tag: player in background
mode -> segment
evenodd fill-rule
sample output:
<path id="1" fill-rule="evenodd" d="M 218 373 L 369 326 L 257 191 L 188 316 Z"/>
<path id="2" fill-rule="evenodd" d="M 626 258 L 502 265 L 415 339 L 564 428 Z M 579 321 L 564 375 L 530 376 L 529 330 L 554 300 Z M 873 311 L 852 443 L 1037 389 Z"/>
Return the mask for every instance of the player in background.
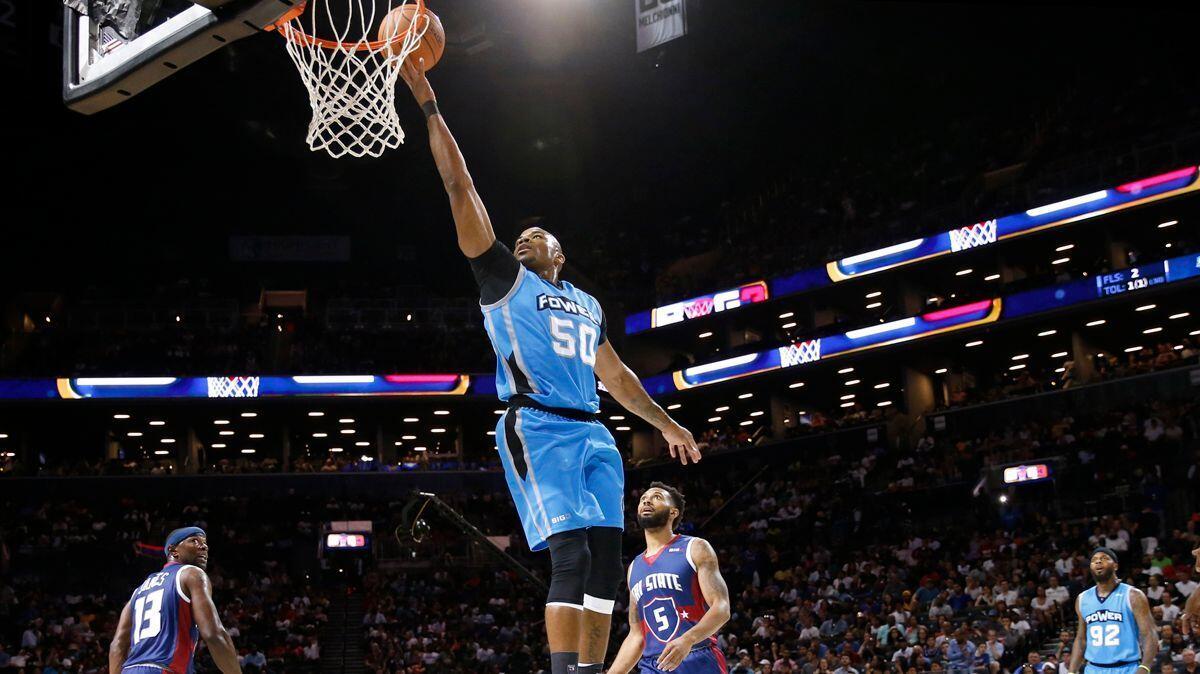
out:
<path id="1" fill-rule="evenodd" d="M 136 590 L 121 612 L 118 626 L 109 650 L 109 674 L 146 674 L 150 672 L 168 674 L 191 674 L 198 638 L 203 638 L 219 670 L 224 674 L 240 674 L 241 670 L 231 637 L 223 626 L 211 596 L 211 589 L 206 571 L 209 550 L 205 532 L 197 526 L 173 530 L 168 536 L 164 547 L 169 561 L 161 571 L 150 574 Z"/>
<path id="2" fill-rule="evenodd" d="M 1191 594 L 1186 601 L 1183 612 L 1183 625 L 1184 633 L 1189 634 L 1200 635 L 1200 589 L 1195 589 Z M 1200 575 L 1200 547 L 1192 550 L 1194 557 L 1194 572 Z"/>
<path id="3" fill-rule="evenodd" d="M 674 533 L 686 506 L 683 496 L 676 488 L 654 481 L 639 501 L 637 518 L 645 536 L 646 550 L 629 565 L 628 583 L 630 591 L 628 616 L 630 629 L 608 674 L 626 674 L 637 665 L 640 673 L 675 672 L 682 674 L 725 674 L 728 670 L 723 654 L 716 645 L 715 634 L 730 618 L 730 604 L 728 588 L 720 572 L 716 552 L 706 540 Z"/>
<path id="4" fill-rule="evenodd" d="M 485 326 L 497 357 L 497 390 L 509 407 L 496 424 L 496 439 L 506 479 L 532 551 L 550 549 L 552 572 L 545 613 L 552 674 L 600 673 L 611 628 L 611 615 L 623 570 L 621 559 L 624 482 L 622 459 L 608 430 L 598 420 L 597 376 L 615 400 L 662 432 L 671 453 L 685 465 L 701 457 L 691 433 L 673 420 L 647 393 L 607 340 L 604 313 L 595 298 L 559 278 L 566 258 L 558 239 L 540 226 L 525 230 L 515 241 L 515 254 L 496 238 L 486 209 L 473 183 L 464 159 L 439 110 L 422 64 L 404 63 L 401 73 L 426 117 L 431 151 L 450 202 L 459 248 L 468 259 L 480 289 Z"/>
<path id="5" fill-rule="evenodd" d="M 1158 636 L 1147 598 L 1142 591 L 1122 582 L 1117 578 L 1118 558 L 1115 552 L 1105 547 L 1099 547 L 1092 554 L 1090 565 L 1096 584 L 1076 598 L 1077 629 L 1068 667 L 1069 674 L 1078 674 L 1085 659 L 1088 666 L 1087 674 L 1150 674 L 1158 649 Z"/>

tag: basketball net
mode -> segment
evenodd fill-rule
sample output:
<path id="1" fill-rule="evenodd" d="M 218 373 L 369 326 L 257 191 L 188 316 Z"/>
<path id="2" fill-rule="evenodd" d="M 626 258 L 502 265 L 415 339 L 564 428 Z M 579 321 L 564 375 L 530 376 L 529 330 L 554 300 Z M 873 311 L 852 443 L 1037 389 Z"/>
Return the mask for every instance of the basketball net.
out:
<path id="1" fill-rule="evenodd" d="M 261 377 L 207 377 L 208 398 L 237 398 L 258 397 Z"/>
<path id="2" fill-rule="evenodd" d="M 378 156 L 403 142 L 404 136 L 395 107 L 395 86 L 403 59 L 416 49 L 430 21 L 412 20 L 403 34 L 399 34 L 399 22 L 392 22 L 395 33 L 375 42 L 369 39 L 388 12 L 378 15 L 373 0 L 306 0 L 310 6 L 306 12 L 303 3 L 274 26 L 285 39 L 286 48 L 308 92 L 313 115 L 309 125 L 306 141 L 312 151 L 325 150 L 332 158 Z M 344 3 L 344 13 L 335 18 L 330 3 Z M 424 13 L 424 0 L 416 0 L 417 15 Z M 319 26 L 322 33 L 333 35 L 331 39 L 317 37 Z M 408 3 L 402 0 L 395 8 Z"/>

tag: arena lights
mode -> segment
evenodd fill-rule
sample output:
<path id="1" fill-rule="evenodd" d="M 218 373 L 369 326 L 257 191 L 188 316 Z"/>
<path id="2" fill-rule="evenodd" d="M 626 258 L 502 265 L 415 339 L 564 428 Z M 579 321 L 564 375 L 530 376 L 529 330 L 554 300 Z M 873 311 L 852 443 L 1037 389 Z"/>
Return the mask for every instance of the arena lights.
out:
<path id="1" fill-rule="evenodd" d="M 434 413 L 435 416 L 446 416 L 450 414 L 450 410 L 435 410 Z"/>
<path id="2" fill-rule="evenodd" d="M 867 299 L 871 299 L 882 295 L 882 291 L 874 291 L 866 294 L 865 297 Z"/>
<path id="3" fill-rule="evenodd" d="M 626 419 L 627 418 L 623 415 L 610 415 L 609 419 L 613 421 L 622 421 Z"/>
<path id="4" fill-rule="evenodd" d="M 1200 335 L 1200 330 L 1194 330 L 1190 332 L 1189 331 L 1189 336 L 1196 336 Z"/>
<path id="5" fill-rule="evenodd" d="M 744 393 L 739 395 L 738 394 L 738 399 L 742 400 L 743 399 L 748 399 L 753 397 L 755 395 L 752 393 Z"/>
<path id="6" fill-rule="evenodd" d="M 620 426 L 615 428 L 618 431 L 630 431 L 632 427 L 626 426 Z"/>
<path id="7" fill-rule="evenodd" d="M 5 433 L 0 433 L 0 440 L 9 438 L 9 435 Z"/>
<path id="8" fill-rule="evenodd" d="M 806 384 L 803 382 L 794 382 L 787 387 L 790 389 L 794 389 L 799 388 L 804 386 Z"/>
<path id="9" fill-rule="evenodd" d="M 1094 320 L 1086 323 L 1085 326 L 1088 327 L 1095 327 L 1103 325 L 1107 322 L 1105 319 L 1097 319 L 1099 320 Z"/>
<path id="10" fill-rule="evenodd" d="M 844 367 L 846 368 L 842 368 L 837 371 L 838 374 L 848 374 L 854 371 L 856 369 L 853 367 Z"/>
<path id="11" fill-rule="evenodd" d="M 698 336 L 699 339 L 705 339 L 713 336 L 714 333 L 711 331 L 705 331 L 707 332 L 700 333 Z"/>
<path id="12" fill-rule="evenodd" d="M 1062 352 L 1058 352 L 1051 354 L 1050 358 L 1057 358 L 1064 357 L 1068 356 L 1068 352 L 1064 351 L 1060 351 Z"/>
<path id="13" fill-rule="evenodd" d="M 842 385 L 848 386 L 852 386 L 861 383 L 861 379 L 850 379 L 852 380 L 845 381 Z"/>
<path id="14" fill-rule="evenodd" d="M 351 435 L 356 433 L 356 430 L 351 428 L 347 428 L 349 429 L 342 429 L 341 428 L 340 433 L 346 435 Z"/>
<path id="15" fill-rule="evenodd" d="M 425 446 L 417 446 L 413 448 L 413 451 L 419 452 L 423 452 L 427 451 L 427 447 Z"/>
<path id="16" fill-rule="evenodd" d="M 175 438 L 163 438 L 159 441 L 165 444 L 173 444 L 177 441 L 176 440 Z"/>
<path id="17" fill-rule="evenodd" d="M 324 416 L 325 413 L 320 411 L 312 411 L 308 412 L 308 417 L 320 417 Z"/>
<path id="18" fill-rule="evenodd" d="M 421 420 L 417 417 L 405 417 L 402 422 L 409 423 L 416 423 Z M 505 410 L 495 410 L 494 413 L 498 415 L 503 414 Z"/>
<path id="19" fill-rule="evenodd" d="M 314 432 L 312 435 L 313 438 L 323 438 L 328 437 L 328 434 L 324 432 Z"/>
<path id="20" fill-rule="evenodd" d="M 1045 337 L 1055 335 L 1058 331 L 1054 329 L 1038 332 L 1037 335 L 1039 337 Z"/>
<path id="21" fill-rule="evenodd" d="M 154 454 L 157 455 L 169 455 L 171 451 L 167 450 L 155 450 Z"/>
<path id="22" fill-rule="evenodd" d="M 868 304 L 864 307 L 867 309 L 873 309 L 878 308 L 882 306 L 882 302 L 875 302 Z"/>
<path id="23" fill-rule="evenodd" d="M 486 435 L 491 436 L 495 436 L 495 434 L 496 434 L 494 430 L 490 430 L 486 432 Z"/>
<path id="24" fill-rule="evenodd" d="M 1059 259 L 1052 260 L 1051 265 L 1060 265 L 1065 263 L 1070 262 L 1071 258 L 1069 257 L 1057 258 Z"/>
<path id="25" fill-rule="evenodd" d="M 127 420 L 132 417 L 128 414 L 119 413 L 113 415 L 113 420 Z"/>
<path id="26" fill-rule="evenodd" d="M 135 386 L 165 386 L 174 383 L 177 378 L 171 377 L 116 377 L 114 378 L 79 378 L 75 380 L 76 384 L 80 386 L 102 387 L 109 386 L 116 387 Z"/>
<path id="27" fill-rule="evenodd" d="M 1033 217 L 1068 209 L 1103 199 L 1109 195 L 1107 189 L 1094 192 L 1032 209 L 1026 210 L 1026 215 Z"/>
<path id="28" fill-rule="evenodd" d="M 223 449 L 227 447 L 227 445 L 223 443 L 215 443 L 210 446 L 215 449 Z"/>
<path id="29" fill-rule="evenodd" d="M 350 424 L 355 423 L 355 419 L 351 418 L 341 418 L 337 421 L 342 424 Z"/>
<path id="30" fill-rule="evenodd" d="M 780 320 L 790 318 L 794 316 L 794 312 L 789 311 L 781 314 L 778 317 Z"/>
<path id="31" fill-rule="evenodd" d="M 442 428 L 438 427 L 440 428 L 431 428 L 430 431 L 431 433 L 438 434 L 445 433 L 447 429 L 446 428 Z"/>
<path id="32" fill-rule="evenodd" d="M 853 402 L 847 402 L 839 405 L 839 407 L 844 408 L 852 407 L 856 404 Z"/>
<path id="33" fill-rule="evenodd" d="M 880 334 L 904 329 L 912 327 L 916 324 L 916 317 L 910 317 L 899 320 L 859 329 L 848 331 L 845 334 L 849 339 L 856 340 Z"/>
<path id="34" fill-rule="evenodd" d="M 1135 309 L 1136 312 L 1139 312 L 1151 310 L 1157 308 L 1157 304 L 1146 304 L 1148 305 L 1143 305 L 1136 308 Z"/>
<path id="35" fill-rule="evenodd" d="M 1152 327 L 1147 329 L 1143 330 L 1143 334 L 1152 334 L 1163 331 L 1163 327 Z"/>
<path id="36" fill-rule="evenodd" d="M 674 410 L 679 409 L 683 406 L 682 405 L 681 403 L 675 403 L 668 405 L 667 409 L 670 410 Z"/>
<path id="37" fill-rule="evenodd" d="M 959 277 L 971 274 L 974 270 L 971 268 L 966 268 L 955 272 L 955 277 Z"/>
<path id="38" fill-rule="evenodd" d="M 1020 364 L 1014 365 L 1007 368 L 1011 371 L 1014 371 L 1022 369 L 1026 367 L 1026 364 Z"/>
<path id="39" fill-rule="evenodd" d="M 841 259 L 840 262 L 843 266 L 848 266 L 870 261 L 909 251 L 921 245 L 924 241 L 924 238 L 913 240 Z"/>
<path id="40" fill-rule="evenodd" d="M 148 422 L 150 426 L 165 426 L 167 422 L 160 420 L 153 420 Z"/>
<path id="41" fill-rule="evenodd" d="M 1123 350 L 1125 353 L 1130 353 L 1137 352 L 1143 349 L 1143 346 L 1137 346 L 1128 347 Z"/>
<path id="42" fill-rule="evenodd" d="M 376 378 L 370 375 L 306 375 L 291 377 L 294 382 L 300 384 L 367 384 L 374 383 Z"/>
<path id="43" fill-rule="evenodd" d="M 213 421 L 214 425 L 226 425 L 230 424 L 230 421 L 226 419 L 217 419 Z"/>
<path id="44" fill-rule="evenodd" d="M 1059 367 L 1054 370 L 1055 373 L 1060 373 L 1065 372 L 1066 367 Z"/>
<path id="45" fill-rule="evenodd" d="M 719 412 L 724 412 L 729 410 L 731 406 L 726 405 L 722 406 L 716 407 L 714 411 Z"/>
<path id="46" fill-rule="evenodd" d="M 935 374 L 944 374 L 948 372 L 948 368 L 943 367 L 936 370 L 935 369 Z"/>
<path id="47" fill-rule="evenodd" d="M 790 322 L 781 326 L 781 328 L 786 330 L 789 329 L 794 328 L 799 324 L 795 322 Z"/>
<path id="48" fill-rule="evenodd" d="M 971 348 L 976 347 L 981 345 L 984 343 L 983 340 L 975 340 L 966 343 L 964 347 Z"/>
<path id="49" fill-rule="evenodd" d="M 401 440 L 414 440 L 418 437 L 415 435 L 403 435 Z M 491 431 L 490 434 L 494 435 L 494 431 Z"/>
<path id="50" fill-rule="evenodd" d="M 1064 252 L 1072 249 L 1076 246 L 1073 244 L 1065 244 L 1055 248 L 1055 252 Z"/>
<path id="51" fill-rule="evenodd" d="M 144 433 L 136 431 L 132 431 L 127 433 L 128 438 L 129 437 L 142 437 Z"/>
<path id="52" fill-rule="evenodd" d="M 219 434 L 221 436 L 231 436 L 235 435 L 235 431 L 230 431 L 226 430 L 224 431 L 220 431 Z"/>
<path id="53" fill-rule="evenodd" d="M 330 447 L 328 451 L 332 453 L 339 453 L 343 452 L 343 448 L 339 447 Z"/>
<path id="54" fill-rule="evenodd" d="M 721 421 L 722 417 L 720 416 L 715 416 L 707 419 L 708 423 L 714 423 L 716 422 Z"/>
<path id="55" fill-rule="evenodd" d="M 758 410 L 759 411 L 755 411 L 751 412 L 749 416 L 754 417 L 758 417 L 764 415 L 764 411 Z"/>
<path id="56" fill-rule="evenodd" d="M 890 387 L 890 383 L 888 382 L 883 382 L 873 386 L 873 388 L 877 390 L 880 389 L 884 389 Z"/>
<path id="57" fill-rule="evenodd" d="M 850 400 L 855 398 L 857 394 L 849 394 L 841 396 L 840 395 L 840 400 Z"/>
<path id="58" fill-rule="evenodd" d="M 1190 316 L 1190 312 L 1183 312 L 1179 313 L 1173 314 L 1169 316 L 1169 320 L 1176 320 L 1184 318 Z"/>
<path id="59" fill-rule="evenodd" d="M 248 435 L 248 437 L 252 439 L 262 439 L 265 437 L 263 433 L 253 433 Z"/>
<path id="60" fill-rule="evenodd" d="M 1011 360 L 1016 361 L 1023 360 L 1029 358 L 1029 354 L 1019 354 L 1012 357 Z"/>
<path id="61" fill-rule="evenodd" d="M 366 441 L 359 441 L 355 443 L 355 446 L 361 447 L 365 447 L 370 445 L 370 442 Z"/>
<path id="62" fill-rule="evenodd" d="M 369 456 L 369 455 L 364 454 L 360 456 L 360 460 L 364 462 L 370 462 L 374 461 L 374 457 Z"/>
<path id="63" fill-rule="evenodd" d="M 1178 220 L 1171 220 L 1158 224 L 1157 227 L 1158 229 L 1162 229 L 1170 227 L 1178 224 Z"/>
<path id="64" fill-rule="evenodd" d="M 400 441 L 394 441 L 394 446 L 402 446 L 404 442 Z"/>
<path id="65" fill-rule="evenodd" d="M 891 405 L 894 403 L 891 401 L 882 401 L 876 404 L 877 407 L 886 407 Z"/>
<path id="66" fill-rule="evenodd" d="M 745 426 L 752 425 L 754 421 L 750 420 L 745 420 L 739 423 L 740 426 Z"/>
<path id="67" fill-rule="evenodd" d="M 259 415 L 255 412 L 242 412 L 239 417 L 246 418 L 255 418 Z"/>
<path id="68" fill-rule="evenodd" d="M 252 448 L 247 448 L 240 450 L 241 455 L 242 454 L 255 454 L 256 450 Z"/>
<path id="69" fill-rule="evenodd" d="M 999 280 L 1001 277 L 1001 275 L 997 273 L 996 274 L 992 274 L 985 277 L 984 278 L 985 281 L 990 281 Z"/>

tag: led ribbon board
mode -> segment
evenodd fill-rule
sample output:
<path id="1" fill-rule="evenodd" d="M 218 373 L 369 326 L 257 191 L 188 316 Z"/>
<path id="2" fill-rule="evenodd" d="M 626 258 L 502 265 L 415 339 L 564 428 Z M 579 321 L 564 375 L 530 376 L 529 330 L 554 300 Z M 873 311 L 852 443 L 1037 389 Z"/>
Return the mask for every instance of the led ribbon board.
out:
<path id="1" fill-rule="evenodd" d="M 722 291 L 626 316 L 626 333 L 630 334 L 698 318 L 744 305 L 766 301 L 769 295 L 766 281 L 755 281 L 736 288 Z"/>
<path id="2" fill-rule="evenodd" d="M 762 301 L 826 287 L 835 283 L 944 255 L 965 251 L 1009 239 L 1200 190 L 1200 173 L 1195 165 L 1030 209 L 1025 212 L 982 221 L 925 238 L 920 238 L 829 262 L 822 268 L 809 269 L 754 284 L 763 286 Z M 732 290 L 630 315 L 626 320 L 626 334 L 632 334 L 733 308 L 751 302 L 745 301 L 716 308 L 715 298 L 738 290 Z M 712 309 L 703 312 L 704 301 L 711 303 Z"/>
<path id="3" fill-rule="evenodd" d="M 396 396 L 465 395 L 470 387 L 471 377 L 464 374 L 422 374 L 418 375 L 335 375 L 236 377 L 98 377 L 0 381 L 0 399 L 126 399 L 233 398 L 325 396 Z"/>
<path id="4" fill-rule="evenodd" d="M 789 345 L 727 359 L 645 379 L 642 384 L 654 396 L 777 370 L 785 369 L 840 356 L 1013 318 L 1039 313 L 1194 278 L 1200 277 L 1200 254 L 1190 254 L 1075 281 L 963 305 L 828 336 L 799 340 Z"/>

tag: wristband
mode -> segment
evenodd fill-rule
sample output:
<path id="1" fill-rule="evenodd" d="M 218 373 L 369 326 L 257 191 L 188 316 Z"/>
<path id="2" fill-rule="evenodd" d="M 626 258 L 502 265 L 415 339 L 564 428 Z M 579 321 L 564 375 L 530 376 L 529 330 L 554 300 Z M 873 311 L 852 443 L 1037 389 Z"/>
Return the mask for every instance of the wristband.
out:
<path id="1" fill-rule="evenodd" d="M 436 100 L 432 99 L 420 105 L 427 119 L 435 115 L 439 115 L 440 113 L 437 105 Z"/>
<path id="2" fill-rule="evenodd" d="M 1148 673 L 1149 674 L 1151 671 L 1149 667 L 1143 664 L 1142 664 L 1138 666 L 1138 669 L 1145 669 Z"/>

